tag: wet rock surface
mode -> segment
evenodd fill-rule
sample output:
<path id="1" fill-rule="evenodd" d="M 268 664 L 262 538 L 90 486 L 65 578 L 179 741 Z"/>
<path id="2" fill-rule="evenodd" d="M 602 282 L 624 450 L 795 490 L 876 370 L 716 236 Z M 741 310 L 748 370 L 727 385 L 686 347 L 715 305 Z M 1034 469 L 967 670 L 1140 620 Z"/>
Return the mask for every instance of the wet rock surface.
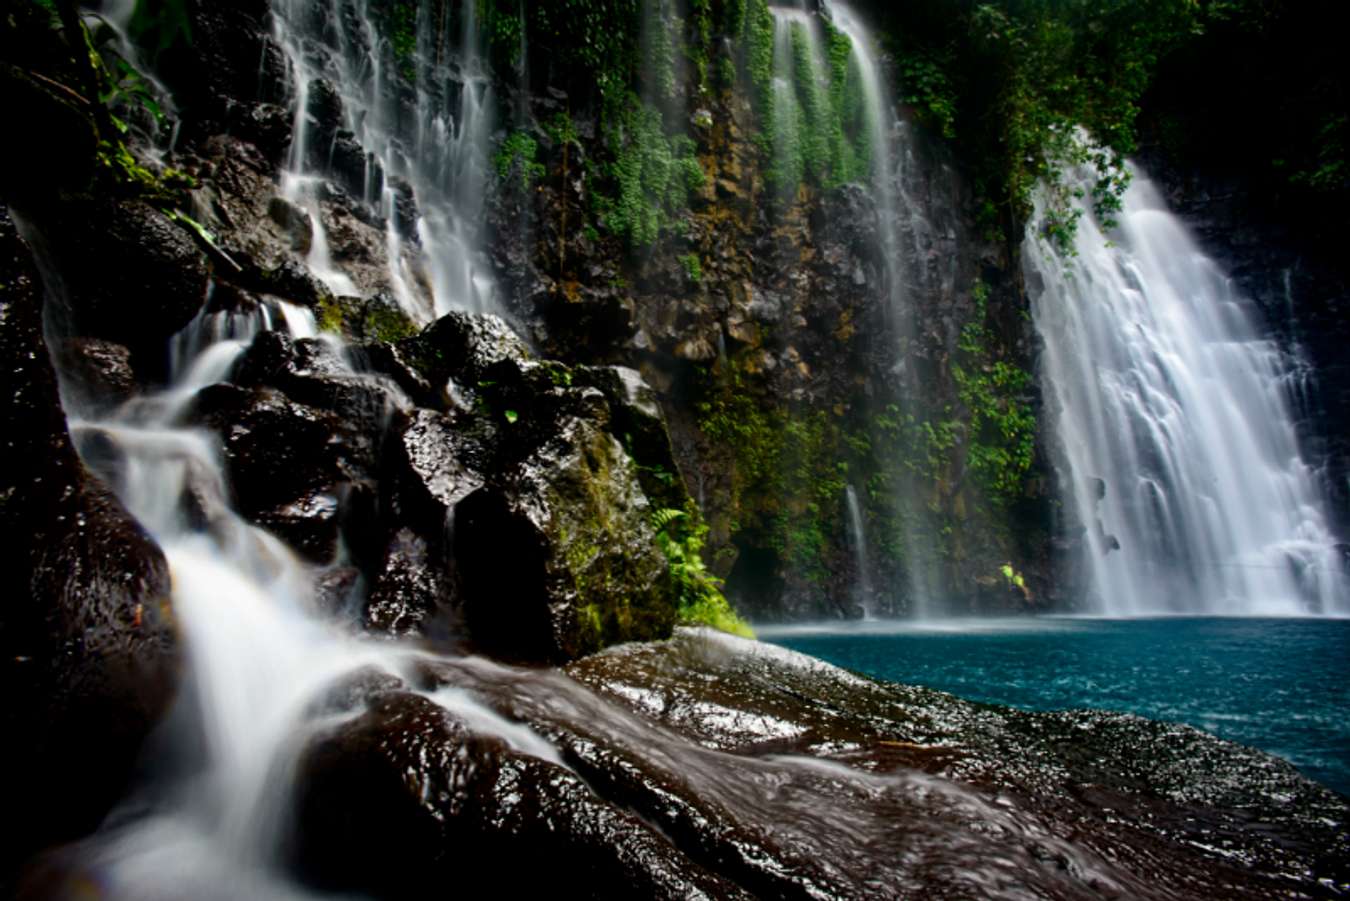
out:
<path id="1" fill-rule="evenodd" d="M 444 878 L 444 867 L 471 848 L 475 860 L 504 861 L 526 848 L 534 861 L 572 860 L 593 875 L 576 889 L 585 897 L 668 897 L 1197 898 L 1332 897 L 1347 885 L 1348 804 L 1278 760 L 1183 727 L 1098 712 L 1032 714 L 974 704 L 928 690 L 875 682 L 792 652 L 701 630 L 681 630 L 668 642 L 617 647 L 559 670 L 520 670 L 476 658 L 414 660 L 400 678 L 378 671 L 334 686 L 326 712 L 355 715 L 337 725 L 318 725 L 301 758 L 297 855 L 310 879 L 325 888 L 370 891 L 377 897 L 410 897 Z M 510 887 L 538 890 L 543 873 L 507 867 Z"/>
<path id="2" fill-rule="evenodd" d="M 43 236 L 35 248 L 46 272 L 59 274 L 49 286 L 58 305 L 52 312 L 63 334 L 101 339 L 126 345 L 152 365 L 152 371 L 163 372 L 162 355 L 169 338 L 191 320 L 205 300 L 210 270 L 206 256 L 186 230 L 161 211 L 141 201 L 116 202 L 109 198 L 93 198 L 47 209 L 36 222 Z"/>
<path id="3" fill-rule="evenodd" d="M 9 810 L 25 823 L 0 854 L 0 885 L 4 884 L 14 863 L 44 845 L 90 831 L 125 790 L 141 745 L 171 698 L 178 658 L 169 600 L 169 576 L 163 554 L 76 454 L 68 432 L 42 330 L 42 287 L 26 245 L 20 241 L 7 214 L 0 208 L 0 352 L 7 361 L 0 379 L 7 402 L 0 452 L 0 536 L 6 549 L 4 602 L 0 606 L 0 666 L 6 691 L 3 719 L 4 749 L 0 766 Z"/>
<path id="4" fill-rule="evenodd" d="M 404 691 L 385 691 L 369 700 L 363 715 L 312 742 L 301 759 L 302 787 L 298 798 L 297 861 L 313 882 L 326 888 L 364 891 L 381 898 L 422 898 L 430 886 L 457 878 L 466 860 L 494 869 L 493 890 L 538 892 L 556 890 L 560 874 L 567 873 L 571 892 L 580 897 L 712 898 L 741 896 L 733 887 L 691 864 L 649 825 L 595 796 L 577 775 L 555 762 L 517 752 L 502 739 L 473 731 L 465 721 L 426 697 Z"/>

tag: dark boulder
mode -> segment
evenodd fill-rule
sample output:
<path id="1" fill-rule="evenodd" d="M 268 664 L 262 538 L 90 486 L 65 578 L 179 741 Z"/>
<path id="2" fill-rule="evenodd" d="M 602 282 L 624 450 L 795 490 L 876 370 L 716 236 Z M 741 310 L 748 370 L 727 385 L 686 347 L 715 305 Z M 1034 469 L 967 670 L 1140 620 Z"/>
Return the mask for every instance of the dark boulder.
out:
<path id="1" fill-rule="evenodd" d="M 53 192 L 87 188 L 94 171 L 98 134 L 93 118 L 77 99 L 50 82 L 39 79 L 6 61 L 0 64 L 0 92 L 5 97 L 7 109 L 16 122 L 41 123 L 41 128 L 32 128 L 23 140 L 0 141 L 0 199 L 33 215 L 48 203 Z"/>
<path id="2" fill-rule="evenodd" d="M 553 662 L 573 659 L 617 642 L 654 639 L 668 635 L 676 614 L 664 557 L 655 546 L 648 502 L 635 475 L 632 461 L 607 429 L 605 418 L 567 415 L 540 423 L 524 423 L 524 412 L 518 427 L 536 429 L 536 449 L 459 503 L 454 511 L 454 548 L 463 587 L 466 618 L 475 643 L 504 656 Z"/>
<path id="3" fill-rule="evenodd" d="M 138 751 L 171 699 L 178 659 L 171 619 L 169 572 L 161 551 L 77 456 L 71 442 L 42 334 L 42 289 L 28 253 L 5 213 L 0 209 L 0 353 L 7 362 L 0 380 L 7 403 L 0 452 L 0 538 L 6 551 L 4 604 L 0 604 L 0 683 L 7 688 L 0 731 L 5 735 L 0 771 L 8 811 L 22 824 L 0 851 L 0 886 L 14 863 L 40 847 L 89 832 L 126 789 Z"/>
<path id="4" fill-rule="evenodd" d="M 430 637 L 445 638 L 451 632 L 455 619 L 449 607 L 453 594 L 451 574 L 442 531 L 434 528 L 415 530 L 399 526 L 388 538 L 383 559 L 365 608 L 363 625 L 371 632 L 395 637 L 424 636 L 430 631 L 439 633 Z"/>
<path id="5" fill-rule="evenodd" d="M 188 6 L 190 40 L 176 39 L 176 35 L 164 35 L 166 46 L 158 56 L 156 70 L 172 91 L 189 131 L 207 133 L 222 131 L 225 123 L 238 118 L 230 114 L 240 105 L 263 103 L 287 106 L 293 94 L 293 80 L 286 55 L 272 39 L 268 22 L 270 7 L 264 0 L 246 0 L 234 3 L 195 3 Z M 173 17 L 165 16 L 166 23 Z"/>
<path id="6" fill-rule="evenodd" d="M 294 856 L 310 882 L 328 890 L 361 891 L 381 899 L 424 898 L 432 886 L 453 884 L 461 878 L 465 860 L 492 876 L 493 890 L 511 894 L 555 892 L 564 873 L 569 881 L 568 894 L 586 898 L 679 898 L 740 897 L 736 888 L 692 863 L 642 820 L 604 802 L 566 768 L 513 750 L 502 739 L 475 733 L 464 721 L 422 695 L 390 690 L 373 698 L 363 715 L 314 741 L 301 757 Z"/>
<path id="7" fill-rule="evenodd" d="M 645 493 L 652 502 L 666 508 L 684 509 L 690 500 L 684 480 L 675 457 L 665 419 L 656 393 L 636 370 L 618 366 L 601 367 L 577 367 L 573 370 L 577 384 L 595 388 L 603 393 L 610 409 L 610 430 L 619 439 L 638 465 L 638 475 Z"/>
<path id="8" fill-rule="evenodd" d="M 142 202 L 93 198 L 52 208 L 33 222 L 41 236 L 34 248 L 44 269 L 56 283 L 47 285 L 61 305 L 56 320 L 60 333 L 104 339 L 126 345 L 137 355 L 161 363 L 168 338 L 188 324 L 205 302 L 210 269 L 206 257 L 186 231 L 158 210 Z"/>
<path id="9" fill-rule="evenodd" d="M 87 413 L 104 413 L 129 400 L 137 393 L 138 381 L 134 370 L 131 351 L 124 345 L 95 338 L 72 338 L 61 342 L 56 356 L 72 399 L 79 408 Z"/>
<path id="10" fill-rule="evenodd" d="M 318 563 L 333 559 L 342 525 L 342 502 L 353 484 L 366 479 L 372 465 L 370 448 L 331 413 L 291 401 L 274 389 L 248 389 L 223 384 L 207 387 L 196 396 L 188 419 L 211 429 L 221 436 L 226 466 L 236 508 L 246 518 L 283 538 L 289 545 Z"/>
<path id="11" fill-rule="evenodd" d="M 419 334 L 399 342 L 399 351 L 432 386 L 445 386 L 450 379 L 462 387 L 474 387 L 490 366 L 504 360 L 527 360 L 531 355 L 527 347 L 504 320 L 494 315 L 483 315 L 454 311 L 438 319 Z"/>

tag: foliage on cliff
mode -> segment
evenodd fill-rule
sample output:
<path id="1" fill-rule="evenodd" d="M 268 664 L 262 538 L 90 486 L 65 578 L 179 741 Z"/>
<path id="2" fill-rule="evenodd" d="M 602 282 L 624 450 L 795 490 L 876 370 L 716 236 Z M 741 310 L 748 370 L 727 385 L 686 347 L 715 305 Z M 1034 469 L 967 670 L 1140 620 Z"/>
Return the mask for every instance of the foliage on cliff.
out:
<path id="1" fill-rule="evenodd" d="M 1002 229 L 1009 240 L 1019 241 L 1035 184 L 1056 179 L 1056 170 L 1066 161 L 1093 163 L 1101 176 L 1092 200 L 1108 214 L 1124 185 L 1118 168 L 1121 157 L 1136 152 L 1144 124 L 1149 138 L 1191 158 L 1233 159 L 1235 167 L 1268 173 L 1272 191 L 1310 199 L 1323 211 L 1343 210 L 1350 191 L 1345 152 L 1350 133 L 1347 115 L 1347 75 L 1336 33 L 1314 7 L 1281 0 L 928 0 L 904 4 L 872 4 L 897 63 L 901 95 L 931 129 L 952 140 L 981 192 L 985 225 Z M 1104 151 L 1087 156 L 1073 141 L 1073 127 L 1085 126 Z M 1059 225 L 1072 230 L 1067 196 Z M 1253 127 L 1252 116 L 1259 109 L 1263 124 Z"/>

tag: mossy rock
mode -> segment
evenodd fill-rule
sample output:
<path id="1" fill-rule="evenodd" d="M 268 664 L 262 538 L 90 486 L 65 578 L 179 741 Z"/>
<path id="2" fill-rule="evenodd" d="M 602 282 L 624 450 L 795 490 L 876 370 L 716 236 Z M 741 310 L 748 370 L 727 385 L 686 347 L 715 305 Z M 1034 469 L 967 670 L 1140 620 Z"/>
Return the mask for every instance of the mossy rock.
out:
<path id="1" fill-rule="evenodd" d="M 555 422 L 550 434 L 527 459 L 510 468 L 503 478 L 471 494 L 456 507 L 454 523 L 456 557 L 464 585 L 466 618 L 475 642 L 485 649 L 508 657 L 544 662 L 564 662 L 622 642 L 668 637 L 675 622 L 676 602 L 667 573 L 667 561 L 656 546 L 648 502 L 637 479 L 632 461 L 601 421 L 570 415 Z"/>

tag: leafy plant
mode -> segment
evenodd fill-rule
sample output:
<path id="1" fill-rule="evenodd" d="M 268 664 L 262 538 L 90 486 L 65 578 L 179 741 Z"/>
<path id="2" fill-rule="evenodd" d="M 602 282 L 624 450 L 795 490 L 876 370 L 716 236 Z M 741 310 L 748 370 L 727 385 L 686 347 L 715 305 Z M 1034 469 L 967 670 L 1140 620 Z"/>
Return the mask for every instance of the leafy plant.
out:
<path id="1" fill-rule="evenodd" d="M 622 236 L 633 248 L 651 245 L 664 231 L 672 228 L 678 214 L 687 208 L 691 194 L 704 184 L 704 173 L 695 155 L 693 142 L 685 135 L 666 135 L 660 111 L 629 93 L 620 105 L 611 107 L 606 117 L 606 142 L 614 159 L 605 169 L 609 181 L 616 189 L 614 193 L 596 192 L 595 202 L 602 221 L 611 232 Z"/>
<path id="2" fill-rule="evenodd" d="M 678 620 L 685 624 L 704 625 L 752 639 L 753 631 L 734 611 L 720 589 L 721 582 L 706 569 L 701 554 L 708 527 L 688 512 L 677 509 L 661 509 L 652 513 L 652 524 L 656 532 L 656 543 L 668 561 L 668 572 L 678 600 Z"/>
<path id="3" fill-rule="evenodd" d="M 700 282 L 702 278 L 701 260 L 697 254 L 691 253 L 677 257 L 678 261 L 684 269 L 686 276 L 690 282 L 696 284 Z"/>

